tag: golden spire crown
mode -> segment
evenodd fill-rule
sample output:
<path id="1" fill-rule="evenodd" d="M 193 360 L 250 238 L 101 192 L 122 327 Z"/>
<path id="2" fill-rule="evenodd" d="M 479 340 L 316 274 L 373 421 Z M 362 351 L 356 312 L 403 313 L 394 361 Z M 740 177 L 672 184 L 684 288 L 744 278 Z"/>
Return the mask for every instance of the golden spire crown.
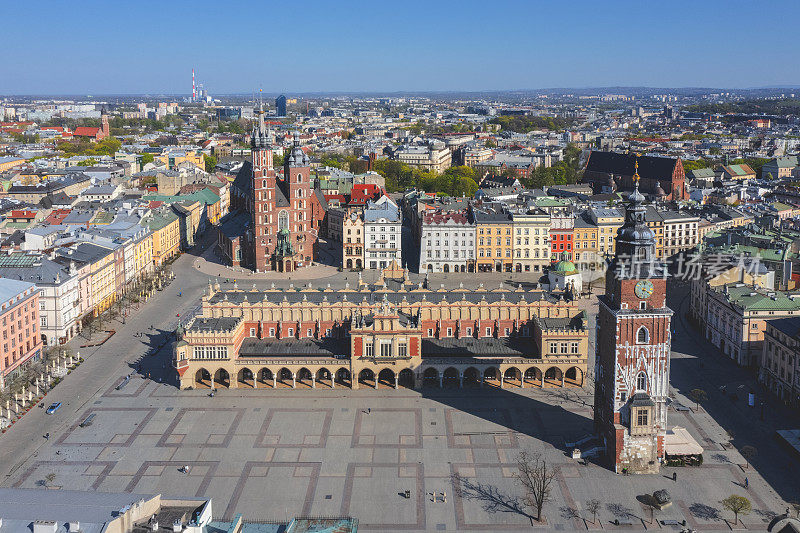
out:
<path id="1" fill-rule="evenodd" d="M 638 173 L 638 154 L 635 154 L 636 159 L 635 162 L 635 171 L 633 176 L 633 180 L 634 180 L 637 186 L 640 179 L 640 177 Z"/>

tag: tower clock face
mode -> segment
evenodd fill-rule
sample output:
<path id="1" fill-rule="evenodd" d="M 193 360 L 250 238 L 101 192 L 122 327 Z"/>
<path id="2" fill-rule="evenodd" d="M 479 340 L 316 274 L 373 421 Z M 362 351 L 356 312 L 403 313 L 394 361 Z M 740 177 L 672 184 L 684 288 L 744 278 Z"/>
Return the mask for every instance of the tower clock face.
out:
<path id="1" fill-rule="evenodd" d="M 654 287 L 651 281 L 647 280 L 641 280 L 635 285 L 634 290 L 635 293 L 638 298 L 645 299 L 649 298 L 653 293 Z"/>

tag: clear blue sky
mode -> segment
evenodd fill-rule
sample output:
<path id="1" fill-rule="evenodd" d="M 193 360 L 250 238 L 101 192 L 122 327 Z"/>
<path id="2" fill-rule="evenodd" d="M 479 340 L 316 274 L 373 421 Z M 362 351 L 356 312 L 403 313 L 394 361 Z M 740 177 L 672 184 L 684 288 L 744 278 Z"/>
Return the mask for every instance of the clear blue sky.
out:
<path id="1" fill-rule="evenodd" d="M 0 49 L 0 94 L 189 93 L 192 67 L 211 93 L 248 93 L 263 85 L 264 92 L 481 90 L 603 86 L 724 87 L 731 88 L 800 85 L 797 32 L 800 1 L 676 0 L 598 1 L 411 0 L 252 2 L 231 0 L 157 1 L 13 1 L 4 2 Z"/>

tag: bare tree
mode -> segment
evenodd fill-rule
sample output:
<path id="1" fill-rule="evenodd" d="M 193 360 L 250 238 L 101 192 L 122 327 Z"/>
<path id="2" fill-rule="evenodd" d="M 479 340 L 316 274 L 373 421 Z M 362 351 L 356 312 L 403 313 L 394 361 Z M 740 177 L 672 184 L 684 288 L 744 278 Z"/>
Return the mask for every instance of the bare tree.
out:
<path id="1" fill-rule="evenodd" d="M 600 508 L 601 504 L 600 500 L 594 499 L 590 499 L 585 502 L 586 510 L 591 513 L 592 513 L 593 517 L 593 524 L 597 523 L 596 522 L 596 518 Z"/>
<path id="2" fill-rule="evenodd" d="M 56 474 L 54 473 L 49 473 L 45 478 L 45 486 L 47 486 L 53 482 L 56 478 Z"/>
<path id="3" fill-rule="evenodd" d="M 536 521 L 542 522 L 542 509 L 545 503 L 551 499 L 551 487 L 555 474 L 555 470 L 551 468 L 539 453 L 533 453 L 523 450 L 516 458 L 518 471 L 513 475 L 521 484 L 525 492 L 523 501 L 527 506 L 536 510 Z"/>
<path id="4" fill-rule="evenodd" d="M 735 521 L 734 524 L 738 524 L 739 520 L 738 518 L 740 514 L 745 515 L 749 514 L 752 509 L 751 501 L 745 497 L 737 495 L 731 495 L 720 502 L 724 507 L 734 513 L 735 517 Z"/>
<path id="5" fill-rule="evenodd" d="M 742 447 L 740 451 L 741 455 L 745 458 L 746 462 L 746 467 L 749 468 L 749 465 L 753 458 L 757 457 L 757 450 L 754 446 L 748 445 Z"/>

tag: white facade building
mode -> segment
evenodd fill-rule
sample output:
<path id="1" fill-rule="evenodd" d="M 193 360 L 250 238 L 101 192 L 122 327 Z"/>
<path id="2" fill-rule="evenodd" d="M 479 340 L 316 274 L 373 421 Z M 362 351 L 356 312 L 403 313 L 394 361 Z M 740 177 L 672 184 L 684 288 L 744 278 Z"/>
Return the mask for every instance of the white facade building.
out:
<path id="1" fill-rule="evenodd" d="M 423 216 L 420 250 L 419 272 L 465 272 L 474 270 L 475 254 L 475 245 L 476 225 L 470 223 L 468 218 L 462 213 L 435 213 Z"/>
<path id="2" fill-rule="evenodd" d="M 365 268 L 374 269 L 385 268 L 395 261 L 399 267 L 402 263 L 402 215 L 399 206 L 387 196 L 383 196 L 375 201 L 369 201 L 366 206 L 364 212 Z"/>

